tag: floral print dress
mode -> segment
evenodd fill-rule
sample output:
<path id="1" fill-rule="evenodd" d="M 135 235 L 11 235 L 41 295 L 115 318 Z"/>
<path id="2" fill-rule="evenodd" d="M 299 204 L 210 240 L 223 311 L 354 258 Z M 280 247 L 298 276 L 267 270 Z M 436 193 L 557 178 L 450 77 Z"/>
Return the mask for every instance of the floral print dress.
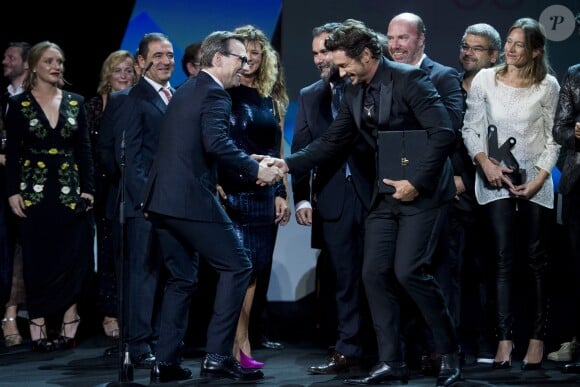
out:
<path id="1" fill-rule="evenodd" d="M 92 267 L 93 251 L 93 231 L 91 214 L 80 210 L 80 192 L 94 193 L 94 181 L 89 136 L 82 96 L 63 90 L 57 126 L 52 128 L 45 114 L 31 92 L 27 91 L 10 99 L 5 123 L 7 132 L 6 164 L 8 197 L 19 193 L 24 200 L 26 217 L 19 220 L 19 228 L 22 244 L 24 265 L 23 270 L 27 296 L 27 305 L 31 319 L 59 313 L 79 301 Z"/>

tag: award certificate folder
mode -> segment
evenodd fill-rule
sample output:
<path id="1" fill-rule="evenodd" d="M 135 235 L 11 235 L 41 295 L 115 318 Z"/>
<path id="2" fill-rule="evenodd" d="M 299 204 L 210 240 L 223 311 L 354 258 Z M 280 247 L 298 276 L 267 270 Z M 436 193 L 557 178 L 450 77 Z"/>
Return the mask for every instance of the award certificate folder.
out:
<path id="1" fill-rule="evenodd" d="M 378 183 L 379 193 L 394 193 L 394 187 L 387 185 L 382 182 L 383 177 L 393 180 L 402 180 L 407 179 L 414 174 L 421 159 L 425 153 L 428 140 L 427 131 L 423 130 L 410 130 L 406 131 L 378 131 Z"/>

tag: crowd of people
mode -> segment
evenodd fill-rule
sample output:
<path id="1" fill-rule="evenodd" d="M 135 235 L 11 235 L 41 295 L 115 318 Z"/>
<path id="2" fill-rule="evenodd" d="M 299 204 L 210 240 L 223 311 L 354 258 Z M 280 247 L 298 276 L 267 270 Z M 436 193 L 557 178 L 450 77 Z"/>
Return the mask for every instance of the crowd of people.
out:
<path id="1" fill-rule="evenodd" d="M 0 270 L 3 338 L 6 347 L 24 344 L 17 322 L 19 309 L 27 314 L 32 351 L 45 352 L 75 348 L 82 311 L 78 306 L 87 297 L 96 261 L 97 305 L 104 334 L 122 343 L 134 367 L 150 369 L 152 384 L 190 379 L 193 372 L 180 364 L 188 323 L 193 297 L 208 269 L 216 275 L 200 375 L 250 381 L 262 379 L 265 364 L 252 356 L 252 331 L 262 327 L 278 229 L 291 221 L 290 188 L 298 224 L 311 228 L 311 246 L 320 250 L 317 267 L 319 294 L 329 294 L 321 308 L 336 315 L 329 324 L 331 352 L 327 360 L 307 368 L 310 374 L 337 374 L 373 360 L 368 373 L 344 379 L 345 384 L 370 385 L 393 381 L 406 382 L 415 364 L 440 387 L 460 382 L 467 347 L 461 313 L 464 288 L 476 289 L 476 360 L 498 370 L 512 367 L 516 303 L 530 303 L 528 342 L 521 371 L 542 368 L 550 309 L 548 229 L 553 217 L 556 188 L 563 194 L 564 221 L 576 277 L 580 276 L 578 249 L 580 213 L 580 65 L 571 66 L 560 85 L 550 66 L 544 27 L 532 18 L 517 19 L 506 33 L 504 45 L 496 28 L 484 23 L 467 26 L 458 44 L 460 71 L 426 56 L 426 26 L 419 15 L 406 12 L 391 18 L 383 34 L 354 19 L 317 25 L 312 32 L 312 55 L 321 79 L 301 89 L 290 155 L 284 155 L 284 124 L 289 102 L 281 57 L 262 30 L 250 25 L 213 33 L 186 48 L 181 64 L 187 81 L 174 87 L 170 81 L 176 64 L 170 36 L 155 31 L 143 35 L 136 53 L 117 49 L 104 60 L 96 94 L 85 97 L 67 90 L 64 51 L 53 41 L 10 43 L 2 62 L 8 88 L 1 100 L 2 152 L 0 156 Z M 383 134 L 391 132 L 390 147 L 402 152 L 409 131 L 424 133 L 420 154 L 402 180 L 377 171 L 397 169 L 382 157 Z M 580 310 L 576 304 L 574 323 L 562 371 L 580 373 Z M 523 257 L 529 277 L 522 300 L 514 296 L 518 257 Z M 560 186 L 555 188 L 551 175 L 561 153 L 565 157 Z M 46 326 L 57 323 L 55 338 Z M 580 284 L 575 284 L 576 299 L 580 298 Z"/>

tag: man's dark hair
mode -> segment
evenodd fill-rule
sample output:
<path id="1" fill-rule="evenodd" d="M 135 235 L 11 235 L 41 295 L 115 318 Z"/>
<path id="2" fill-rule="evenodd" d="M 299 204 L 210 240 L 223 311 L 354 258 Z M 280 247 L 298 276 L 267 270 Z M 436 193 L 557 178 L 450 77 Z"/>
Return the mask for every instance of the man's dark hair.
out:
<path id="1" fill-rule="evenodd" d="M 198 43 L 193 43 L 189 45 L 185 48 L 184 54 L 181 62 L 183 71 L 187 78 L 190 75 L 187 68 L 187 63 L 192 63 L 195 67 L 199 67 L 200 63 L 196 61 L 196 57 L 201 48 L 201 42 L 196 42 Z"/>
<path id="2" fill-rule="evenodd" d="M 331 33 L 336 29 L 341 26 L 341 23 L 335 22 L 330 22 L 324 24 L 320 26 L 314 27 L 312 31 L 312 37 L 314 38 L 324 33 Z"/>
<path id="3" fill-rule="evenodd" d="M 170 41 L 168 36 L 162 33 L 158 32 L 153 32 L 151 33 L 146 33 L 142 38 L 139 43 L 138 50 L 137 49 L 138 54 L 142 56 L 143 58 L 147 58 L 149 51 L 149 43 L 155 41 Z"/>
<path id="4" fill-rule="evenodd" d="M 343 50 L 348 57 L 355 59 L 359 59 L 365 48 L 368 48 L 373 58 L 377 59 L 382 56 L 382 48 L 375 31 L 367 27 L 363 22 L 353 19 L 346 19 L 338 28 L 331 32 L 325 42 L 325 46 L 329 51 Z"/>
<path id="5" fill-rule="evenodd" d="M 200 63 L 202 68 L 209 68 L 213 66 L 212 61 L 214 56 L 217 52 L 228 56 L 230 39 L 234 39 L 244 43 L 244 40 L 242 36 L 229 31 L 215 31 L 206 37 L 202 43 L 200 54 Z"/>
<path id="6" fill-rule="evenodd" d="M 11 42 L 8 44 L 8 48 L 11 47 L 17 47 L 21 49 L 22 59 L 24 63 L 28 60 L 28 56 L 31 46 L 28 42 L 20 41 L 22 42 Z"/>

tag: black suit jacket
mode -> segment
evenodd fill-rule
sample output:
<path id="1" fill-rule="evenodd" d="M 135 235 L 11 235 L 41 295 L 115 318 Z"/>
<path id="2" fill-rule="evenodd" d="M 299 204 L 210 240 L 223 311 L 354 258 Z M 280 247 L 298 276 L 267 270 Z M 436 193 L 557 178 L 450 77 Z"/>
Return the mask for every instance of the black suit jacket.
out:
<path id="1" fill-rule="evenodd" d="M 107 173 L 119 180 L 123 152 L 125 157 L 125 216 L 130 217 L 139 217 L 143 215 L 139 208 L 143 192 L 148 180 L 149 173 L 159 142 L 159 136 L 167 106 L 157 91 L 145 78 L 141 78 L 133 87 L 111 94 L 101 121 L 100 134 L 96 150 L 97 158 Z M 107 215 L 112 218 L 118 210 L 120 198 L 119 185 L 113 185 L 111 195 L 106 195 L 109 199 L 107 205 Z"/>
<path id="2" fill-rule="evenodd" d="M 344 200 L 346 169 L 345 161 L 348 161 L 353 183 L 361 201 L 366 208 L 370 207 L 373 186 L 369 183 L 374 176 L 374 163 L 369 163 L 368 157 L 361 157 L 367 152 L 372 150 L 369 145 L 358 135 L 350 149 L 342 155 L 317 166 L 314 168 L 315 178 L 310 182 L 311 173 L 293 175 L 292 182 L 294 204 L 304 200 L 311 201 L 323 220 L 335 220 L 341 217 L 344 204 Z M 320 80 L 300 90 L 298 109 L 291 149 L 293 153 L 300 150 L 322 135 L 325 130 L 329 127 L 333 120 L 331 108 L 331 88 L 329 83 Z"/>
<path id="3" fill-rule="evenodd" d="M 168 107 L 159 141 L 159 149 L 150 174 L 150 179 L 144 195 L 144 210 L 178 218 L 198 221 L 227 223 L 231 222 L 220 202 L 216 189 L 218 182 L 217 172 L 218 162 L 221 167 L 231 169 L 248 181 L 257 181 L 259 164 L 244 152 L 235 146 L 228 134 L 231 105 L 231 99 L 228 93 L 203 70 L 196 77 L 189 80 L 177 89 Z"/>
<path id="4" fill-rule="evenodd" d="M 424 71 L 405 64 L 396 63 L 382 58 L 373 80 L 380 83 L 380 93 L 378 123 L 380 130 L 428 130 L 429 146 L 414 175 L 408 179 L 420 194 L 413 202 L 406 202 L 401 206 L 404 213 L 413 213 L 440 205 L 454 196 L 453 172 L 448 158 L 455 144 L 455 137 L 449 117 L 433 84 Z M 376 149 L 376 134 L 362 128 L 363 89 L 361 85 L 351 85 L 346 88 L 339 115 L 324 134 L 304 149 L 287 157 L 286 161 L 292 173 L 304 173 L 314 166 L 340 156 L 350 146 L 359 134 L 371 148 Z M 382 178 L 375 173 L 370 183 L 374 185 L 373 202 L 378 197 L 377 186 Z M 366 152 L 367 163 L 375 163 L 376 152 Z"/>
<path id="5" fill-rule="evenodd" d="M 466 188 L 466 192 L 459 196 L 460 200 L 454 202 L 454 208 L 463 211 L 471 212 L 476 204 L 474 189 L 475 179 L 475 169 L 464 145 L 461 134 L 461 129 L 463 125 L 464 105 L 464 96 L 461 84 L 462 77 L 454 68 L 446 66 L 432 60 L 426 55 L 421 64 L 420 68 L 426 71 L 441 97 L 443 103 L 449 115 L 452 126 L 456 134 L 456 141 L 454 151 L 450 157 L 454 173 L 454 175 L 461 177 Z"/>

